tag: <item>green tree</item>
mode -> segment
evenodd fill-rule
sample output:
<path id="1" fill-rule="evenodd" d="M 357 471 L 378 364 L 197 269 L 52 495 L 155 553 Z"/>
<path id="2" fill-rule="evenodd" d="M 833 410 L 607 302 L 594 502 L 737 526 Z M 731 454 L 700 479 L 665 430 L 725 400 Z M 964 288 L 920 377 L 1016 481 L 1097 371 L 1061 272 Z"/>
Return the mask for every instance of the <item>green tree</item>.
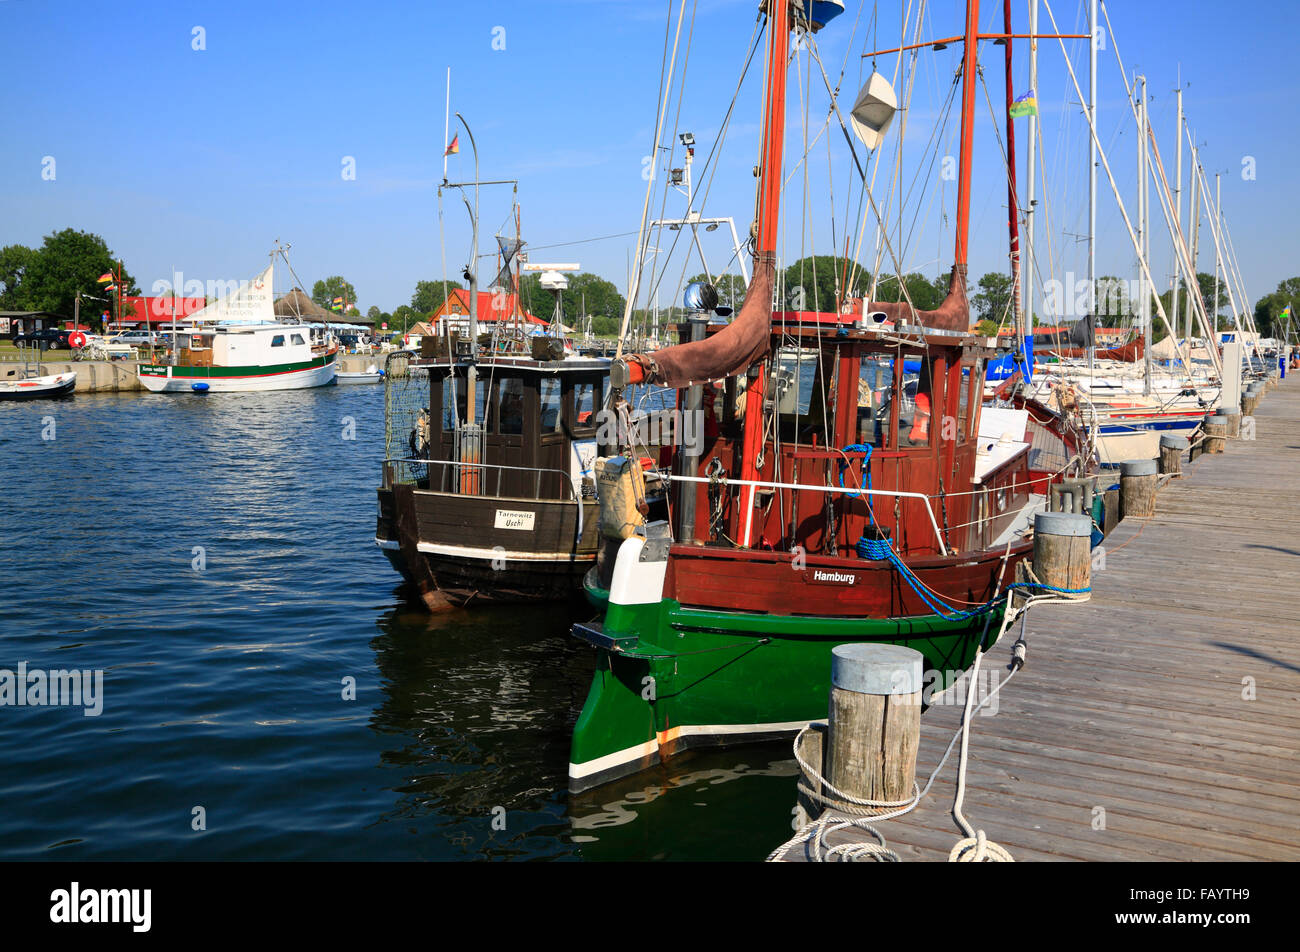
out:
<path id="1" fill-rule="evenodd" d="M 35 250 L 22 245 L 15 244 L 0 248 L 0 310 L 21 310 L 28 309 L 21 306 L 20 285 L 25 272 L 37 254 Z"/>
<path id="2" fill-rule="evenodd" d="M 1257 328 L 1263 337 L 1284 338 L 1290 330 L 1293 336 L 1296 328 L 1294 320 L 1288 325 L 1287 321 L 1278 322 L 1277 318 L 1287 306 L 1292 306 L 1292 318 L 1297 313 L 1293 303 L 1300 300 L 1300 277 L 1293 277 L 1281 281 L 1274 292 L 1260 299 L 1255 306 L 1254 315 Z"/>
<path id="3" fill-rule="evenodd" d="M 369 320 L 373 323 L 379 319 L 381 313 L 379 307 L 372 304 L 367 310 L 366 315 Z"/>
<path id="4" fill-rule="evenodd" d="M 613 319 L 620 323 L 626 302 L 614 284 L 592 273 L 569 274 L 568 288 L 561 293 L 565 324 L 575 326 L 585 312 L 593 317 L 593 334 L 596 318 Z M 532 273 L 523 275 L 520 285 L 521 304 L 527 312 L 547 321 L 553 316 L 555 303 L 554 293 L 541 287 L 539 274 Z"/>
<path id="5" fill-rule="evenodd" d="M 407 305 L 400 305 L 394 310 L 390 322 L 390 331 L 399 332 L 404 332 L 413 324 L 423 319 L 424 315 Z"/>
<path id="6" fill-rule="evenodd" d="M 933 310 L 939 306 L 947 292 L 948 282 L 946 277 L 940 282 L 932 281 L 917 272 L 904 275 L 901 288 L 897 276 L 892 274 L 881 274 L 877 282 L 876 300 L 883 302 L 899 302 L 905 300 L 901 290 L 905 289 L 914 307 L 919 310 Z"/>
<path id="7" fill-rule="evenodd" d="M 432 314 L 442 307 L 445 299 L 444 292 L 444 282 L 440 280 L 424 280 L 418 281 L 411 300 L 411 308 L 424 317 Z M 445 284 L 445 292 L 448 296 L 453 289 L 463 289 L 463 285 L 457 280 L 447 280 Z"/>
<path id="8" fill-rule="evenodd" d="M 1134 303 L 1129 299 L 1126 282 L 1115 276 L 1104 276 L 1097 279 L 1096 304 L 1096 315 L 1099 327 L 1123 327 L 1129 323 L 1135 312 Z"/>
<path id="9" fill-rule="evenodd" d="M 29 259 L 16 286 L 17 309 L 46 311 L 70 318 L 75 314 L 77 296 L 83 294 L 101 298 L 105 296 L 103 286 L 98 280 L 101 275 L 117 269 L 116 257 L 100 236 L 69 228 L 44 237 L 42 246 Z M 140 291 L 134 280 L 125 269 L 122 273 L 123 295 L 137 295 Z M 95 302 L 95 312 L 109 309 L 107 302 Z M 82 317 L 97 322 L 90 314 Z M 20 252 L 15 257 L 20 260 L 22 256 Z"/>
<path id="10" fill-rule="evenodd" d="M 836 311 L 839 303 L 843 298 L 864 296 L 870 284 L 870 275 L 843 256 L 818 255 L 802 258 L 785 269 L 785 305 L 793 309 L 826 312 Z M 840 285 L 845 281 L 849 282 L 848 288 Z"/>
<path id="11" fill-rule="evenodd" d="M 335 298 L 343 298 L 344 306 L 350 308 L 357 302 L 356 290 L 344 277 L 335 275 L 314 283 L 311 297 L 314 302 L 327 310 L 332 308 Z"/>
<path id="12" fill-rule="evenodd" d="M 972 302 L 976 308 L 979 320 L 990 320 L 1000 324 L 1005 316 L 1009 316 L 1012 293 L 1012 280 L 1008 274 L 1000 272 L 991 272 L 984 275 L 979 279 L 978 286 L 979 290 Z"/>

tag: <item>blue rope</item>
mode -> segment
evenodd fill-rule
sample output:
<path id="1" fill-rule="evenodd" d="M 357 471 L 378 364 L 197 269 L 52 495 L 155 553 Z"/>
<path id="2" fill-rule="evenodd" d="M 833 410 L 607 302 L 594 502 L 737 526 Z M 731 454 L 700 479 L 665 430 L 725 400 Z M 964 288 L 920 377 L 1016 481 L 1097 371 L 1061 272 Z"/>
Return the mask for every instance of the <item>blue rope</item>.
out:
<path id="1" fill-rule="evenodd" d="M 864 444 L 852 444 L 843 448 L 840 452 L 847 453 L 859 452 L 864 454 L 862 465 L 862 482 L 859 489 L 871 489 L 870 462 L 872 446 Z M 840 488 L 844 488 L 844 473 L 850 464 L 846 461 L 840 460 L 838 476 Z M 859 491 L 844 494 L 850 498 L 858 498 L 863 494 Z M 869 518 L 874 525 L 874 517 L 869 507 Z"/>
<path id="2" fill-rule="evenodd" d="M 865 559 L 890 562 L 913 590 L 935 614 L 948 621 L 961 621 L 987 613 L 1001 603 L 1007 591 L 1014 589 L 1037 589 L 1066 594 L 1082 594 L 1090 592 L 1090 587 L 1079 589 L 1067 589 L 1040 583 L 1021 582 L 1009 584 L 990 600 L 974 608 L 959 610 L 938 597 L 931 594 L 892 548 L 891 539 L 869 539 L 864 536 L 856 543 L 859 556 Z"/>

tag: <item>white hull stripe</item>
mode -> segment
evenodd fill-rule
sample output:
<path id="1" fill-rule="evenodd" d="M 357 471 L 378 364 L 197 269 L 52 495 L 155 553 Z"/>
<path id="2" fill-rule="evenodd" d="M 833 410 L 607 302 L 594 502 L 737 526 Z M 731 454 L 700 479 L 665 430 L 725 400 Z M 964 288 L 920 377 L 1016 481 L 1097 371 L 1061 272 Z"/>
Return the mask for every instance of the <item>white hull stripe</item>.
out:
<path id="1" fill-rule="evenodd" d="M 483 560 L 504 559 L 512 561 L 594 561 L 595 554 L 583 554 L 532 552 L 521 552 L 420 542 L 417 546 L 418 551 L 425 553 Z"/>
<path id="2" fill-rule="evenodd" d="M 808 726 L 809 720 L 760 724 L 688 725 L 673 728 L 671 732 L 675 737 L 690 736 L 723 736 L 796 731 Z M 579 764 L 569 763 L 569 777 L 580 779 L 629 762 L 638 761 L 658 750 L 661 743 L 656 739 Z"/>

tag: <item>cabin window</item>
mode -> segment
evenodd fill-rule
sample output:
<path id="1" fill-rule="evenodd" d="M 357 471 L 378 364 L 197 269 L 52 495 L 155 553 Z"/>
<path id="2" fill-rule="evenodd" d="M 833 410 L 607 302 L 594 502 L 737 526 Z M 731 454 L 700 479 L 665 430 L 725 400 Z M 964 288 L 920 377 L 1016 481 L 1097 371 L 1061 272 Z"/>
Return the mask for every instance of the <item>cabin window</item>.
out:
<path id="1" fill-rule="evenodd" d="M 497 433 L 509 435 L 521 434 L 523 430 L 523 379 L 517 377 L 500 379 L 497 383 Z"/>
<path id="2" fill-rule="evenodd" d="M 575 421 L 577 426 L 595 426 L 594 413 L 600 409 L 602 401 L 602 392 L 600 383 L 577 383 L 574 388 L 574 403 Z"/>
<path id="3" fill-rule="evenodd" d="M 273 347 L 279 347 L 284 346 L 285 340 L 285 335 L 276 335 L 272 338 L 271 345 Z"/>
<path id="4" fill-rule="evenodd" d="M 305 344 L 304 338 L 299 334 L 296 333 L 292 335 L 291 341 L 293 344 L 300 345 Z"/>
<path id="5" fill-rule="evenodd" d="M 964 439 L 966 435 L 976 434 L 978 430 L 977 418 L 984 384 L 984 358 L 976 358 L 972 365 L 964 371 L 967 375 L 963 382 L 959 412 Z"/>
<path id="6" fill-rule="evenodd" d="M 449 377 L 443 380 L 442 411 L 442 428 L 445 432 L 455 430 L 458 419 L 463 422 L 466 418 L 467 406 L 466 402 L 467 390 L 467 381 L 463 378 Z M 481 378 L 476 381 L 475 396 L 475 422 L 485 423 L 487 409 L 486 405 L 488 392 L 485 380 Z"/>
<path id="7" fill-rule="evenodd" d="M 893 380 L 892 360 L 885 356 L 874 354 L 861 358 L 858 387 L 857 420 L 856 430 L 859 443 L 878 446 L 889 445 L 890 402 Z"/>
<path id="8" fill-rule="evenodd" d="M 541 430 L 542 434 L 562 432 L 562 412 L 563 402 L 562 384 L 559 378 L 543 378 L 540 382 L 540 396 Z"/>
<path id="9" fill-rule="evenodd" d="M 933 367 L 931 359 L 927 356 L 918 360 L 914 358 L 903 361 L 898 423 L 899 447 L 930 446 L 934 405 L 932 382 Z"/>
<path id="10" fill-rule="evenodd" d="M 799 443 L 819 441 L 832 442 L 832 436 L 825 431 L 830 414 L 837 357 L 834 347 L 820 352 L 817 348 L 782 347 L 778 351 L 773 366 L 769 389 L 778 409 L 782 439 Z"/>

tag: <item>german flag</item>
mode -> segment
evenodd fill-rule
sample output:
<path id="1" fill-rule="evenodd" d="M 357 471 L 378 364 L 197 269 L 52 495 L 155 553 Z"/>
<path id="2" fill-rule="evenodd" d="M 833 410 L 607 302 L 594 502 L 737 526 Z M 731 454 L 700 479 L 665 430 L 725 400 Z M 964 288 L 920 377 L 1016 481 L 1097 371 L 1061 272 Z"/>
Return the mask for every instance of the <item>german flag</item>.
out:
<path id="1" fill-rule="evenodd" d="M 450 156 L 448 155 L 458 154 L 459 150 L 458 141 L 458 133 L 452 140 L 445 150 L 444 156 Z"/>

